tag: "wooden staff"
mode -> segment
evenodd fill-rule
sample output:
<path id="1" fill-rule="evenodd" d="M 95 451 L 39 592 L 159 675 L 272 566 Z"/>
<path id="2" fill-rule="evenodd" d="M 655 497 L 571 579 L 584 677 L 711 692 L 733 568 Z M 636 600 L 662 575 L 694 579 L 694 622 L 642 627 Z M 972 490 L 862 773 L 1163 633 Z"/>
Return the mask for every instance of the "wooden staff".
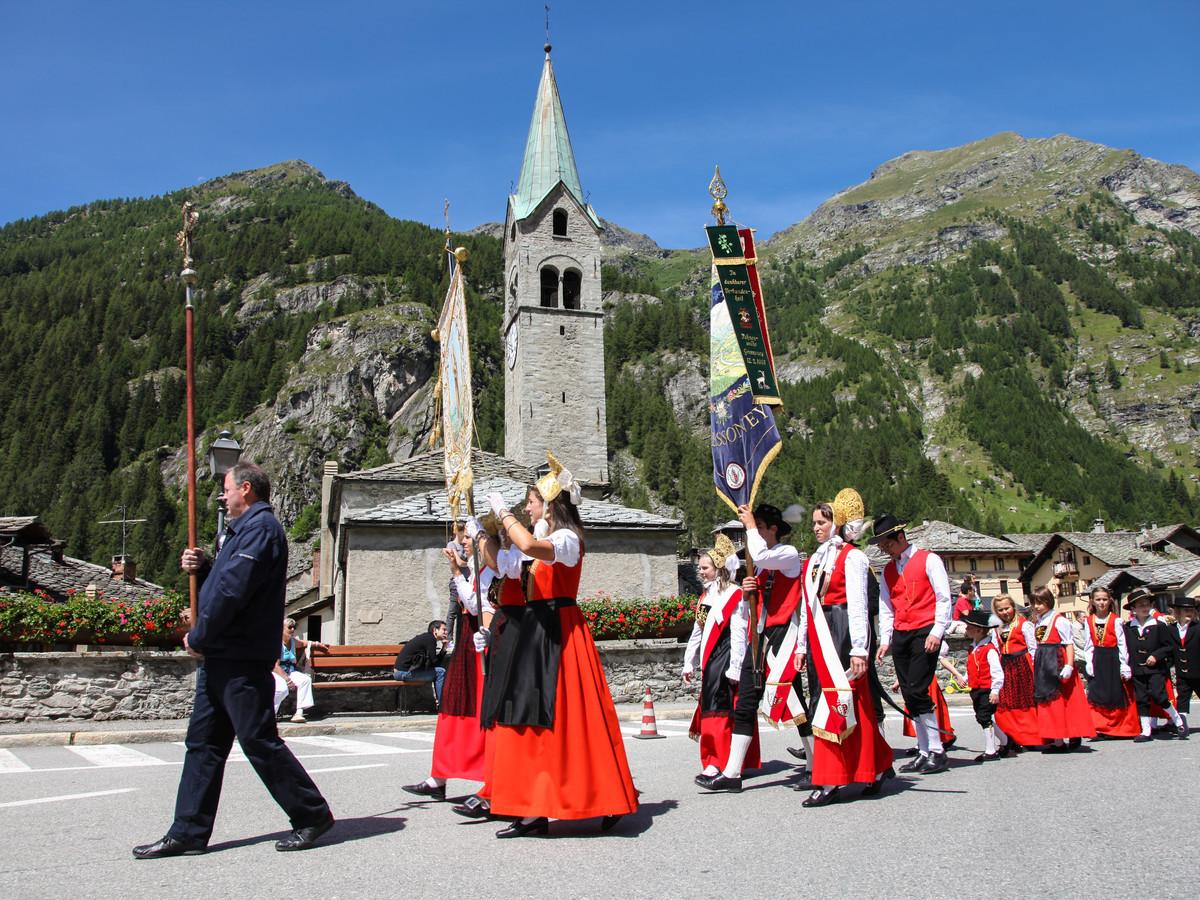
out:
<path id="1" fill-rule="evenodd" d="M 183 268 L 180 276 L 185 282 L 186 425 L 187 433 L 187 476 L 188 548 L 198 547 L 196 505 L 195 414 L 194 329 L 194 315 L 193 296 L 198 274 L 192 267 L 192 235 L 198 219 L 198 213 L 191 201 L 185 201 L 182 208 L 183 228 L 177 235 L 177 243 L 183 254 Z M 198 621 L 198 577 L 193 572 L 189 577 L 189 606 L 192 626 Z"/>

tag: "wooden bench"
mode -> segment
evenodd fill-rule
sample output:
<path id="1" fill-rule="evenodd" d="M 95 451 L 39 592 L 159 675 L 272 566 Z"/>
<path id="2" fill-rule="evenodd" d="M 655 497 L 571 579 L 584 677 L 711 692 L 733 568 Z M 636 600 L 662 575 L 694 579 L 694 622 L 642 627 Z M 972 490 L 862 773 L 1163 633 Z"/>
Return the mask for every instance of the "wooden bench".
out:
<path id="1" fill-rule="evenodd" d="M 369 689 L 383 688 L 397 690 L 397 706 L 403 716 L 411 712 L 408 688 L 425 688 L 433 692 L 433 683 L 428 681 L 396 681 L 393 676 L 395 659 L 402 650 L 403 644 L 382 645 L 330 645 L 326 650 L 314 649 L 309 662 L 313 671 L 313 690 L 317 691 L 352 688 Z M 367 679 L 357 678 L 338 679 L 332 676 L 343 674 L 348 670 L 361 672 L 365 670 L 379 676 Z"/>

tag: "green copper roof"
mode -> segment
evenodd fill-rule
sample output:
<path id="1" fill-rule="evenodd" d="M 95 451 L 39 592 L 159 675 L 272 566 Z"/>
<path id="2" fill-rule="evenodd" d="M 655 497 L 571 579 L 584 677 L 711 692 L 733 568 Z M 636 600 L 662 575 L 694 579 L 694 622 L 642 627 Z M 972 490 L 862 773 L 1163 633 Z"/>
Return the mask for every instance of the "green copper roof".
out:
<path id="1" fill-rule="evenodd" d="M 526 218 L 556 186 L 560 181 L 580 205 L 586 209 L 591 219 L 599 227 L 598 217 L 585 202 L 550 58 L 547 53 L 535 103 L 519 182 L 516 193 L 512 198 L 514 217 L 518 220 Z"/>

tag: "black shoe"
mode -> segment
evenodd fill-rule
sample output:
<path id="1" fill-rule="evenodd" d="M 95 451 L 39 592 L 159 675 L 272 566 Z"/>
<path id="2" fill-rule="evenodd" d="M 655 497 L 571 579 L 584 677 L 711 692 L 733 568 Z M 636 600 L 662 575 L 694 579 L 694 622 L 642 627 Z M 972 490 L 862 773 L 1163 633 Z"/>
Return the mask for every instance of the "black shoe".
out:
<path id="1" fill-rule="evenodd" d="M 717 775 L 709 775 L 703 772 L 694 777 L 694 783 L 701 787 L 707 787 L 710 780 Z M 719 772 L 715 774 L 720 774 Z"/>
<path id="2" fill-rule="evenodd" d="M 928 757 L 922 754 L 918 754 L 914 759 L 900 767 L 899 771 L 903 773 L 913 773 L 918 772 L 923 768 Z"/>
<path id="3" fill-rule="evenodd" d="M 544 836 L 548 834 L 548 818 L 540 817 L 526 823 L 519 820 L 496 832 L 497 838 L 510 838 L 534 835 Z"/>
<path id="4" fill-rule="evenodd" d="M 419 796 L 428 797 L 433 800 L 442 801 L 446 800 L 446 789 L 444 785 L 434 787 L 423 781 L 416 784 L 402 786 L 403 791 Z"/>
<path id="5" fill-rule="evenodd" d="M 490 805 L 488 801 L 476 795 L 470 795 L 463 803 L 456 805 L 451 808 L 455 813 L 468 818 L 486 819 L 491 817 Z"/>
<path id="6" fill-rule="evenodd" d="M 1019 752 L 1019 747 L 1010 741 L 1010 742 L 1002 746 L 999 751 L 999 755 L 1003 758 L 1015 758 Z"/>
<path id="7" fill-rule="evenodd" d="M 1133 743 L 1143 743 L 1152 741 L 1153 737 L 1150 735 L 1139 734 L 1139 735 L 1133 738 Z"/>
<path id="8" fill-rule="evenodd" d="M 714 792 L 721 792 L 740 793 L 742 790 L 742 778 L 726 776 L 722 773 L 718 773 L 717 775 L 706 778 L 706 782 L 700 785 L 707 790 Z"/>
<path id="9" fill-rule="evenodd" d="M 954 748 L 957 739 L 956 736 L 948 739 L 943 742 L 944 746 L 946 750 Z"/>
<path id="10" fill-rule="evenodd" d="M 976 756 L 974 761 L 978 763 L 996 761 L 1002 758 L 1002 753 L 999 752 L 990 754 L 986 753 Z"/>
<path id="11" fill-rule="evenodd" d="M 1158 734 L 1157 737 L 1160 740 L 1174 740 L 1178 738 L 1179 734 L 1178 729 L 1172 725 L 1170 729 Z"/>
<path id="12" fill-rule="evenodd" d="M 834 787 L 827 791 L 820 789 L 814 790 L 809 797 L 802 801 L 802 806 L 808 808 L 824 806 L 836 802 L 840 792 L 840 788 Z"/>
<path id="13" fill-rule="evenodd" d="M 920 774 L 926 775 L 931 774 L 935 774 L 947 771 L 950 768 L 947 755 L 944 751 L 940 753 L 932 753 L 926 758 L 925 763 L 922 767 L 916 770 Z"/>
<path id="14" fill-rule="evenodd" d="M 600 825 L 601 832 L 607 832 L 613 829 L 623 817 L 623 813 L 619 815 L 609 815 L 602 818 Z"/>
<path id="15" fill-rule="evenodd" d="M 884 783 L 890 779 L 895 778 L 896 774 L 895 770 L 889 767 L 880 777 L 863 789 L 862 796 L 867 797 L 872 797 L 880 794 Z"/>
<path id="16" fill-rule="evenodd" d="M 920 755 L 919 747 L 914 746 L 906 750 L 904 755 L 908 757 L 916 757 Z"/>
<path id="17" fill-rule="evenodd" d="M 167 835 L 155 842 L 134 847 L 132 851 L 134 857 L 138 859 L 153 859 L 185 855 L 200 855 L 205 853 L 207 848 L 207 842 L 198 840 L 192 841 L 180 840 Z"/>
<path id="18" fill-rule="evenodd" d="M 1181 714 L 1181 724 L 1177 728 L 1177 738 L 1180 740 L 1189 740 L 1189 724 L 1186 716 Z"/>
<path id="19" fill-rule="evenodd" d="M 336 820 L 330 815 L 323 823 L 296 829 L 288 836 L 276 842 L 275 849 L 282 852 L 306 850 L 315 846 L 318 839 L 332 828 Z"/>
<path id="20" fill-rule="evenodd" d="M 806 760 L 806 753 L 803 747 L 794 748 L 792 747 L 785 748 L 789 754 L 795 758 L 802 761 Z"/>
<path id="21" fill-rule="evenodd" d="M 1042 750 L 1043 754 L 1060 754 L 1069 752 L 1069 747 L 1065 744 L 1061 744 L 1047 743 Z"/>
<path id="22" fill-rule="evenodd" d="M 1082 743 L 1082 737 L 1073 737 L 1068 740 L 1068 746 L 1069 750 L 1073 751 L 1081 747 Z"/>
<path id="23" fill-rule="evenodd" d="M 811 779 L 811 775 L 806 767 L 800 771 L 797 783 L 793 786 L 793 790 L 798 791 L 813 790 L 813 785 Z"/>

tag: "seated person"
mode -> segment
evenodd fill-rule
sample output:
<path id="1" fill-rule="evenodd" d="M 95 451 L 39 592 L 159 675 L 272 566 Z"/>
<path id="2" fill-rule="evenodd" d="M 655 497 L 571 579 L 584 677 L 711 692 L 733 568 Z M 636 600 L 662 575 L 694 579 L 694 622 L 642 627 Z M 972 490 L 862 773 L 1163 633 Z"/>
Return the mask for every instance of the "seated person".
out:
<path id="1" fill-rule="evenodd" d="M 281 653 L 272 673 L 275 681 L 274 701 L 276 715 L 291 689 L 296 689 L 296 711 L 291 720 L 298 723 L 306 722 L 305 712 L 314 706 L 311 676 L 298 670 L 297 650 L 308 650 L 311 656 L 311 648 L 328 649 L 324 643 L 309 641 L 295 637 L 296 621 L 291 618 L 285 618 L 283 627 Z"/>
<path id="2" fill-rule="evenodd" d="M 440 707 L 442 688 L 445 677 L 445 654 L 439 648 L 439 644 L 444 644 L 448 640 L 449 632 L 446 623 L 440 619 L 430 622 L 427 631 L 413 638 L 406 643 L 395 661 L 394 679 L 400 681 L 424 681 L 433 683 L 436 701 Z"/>

